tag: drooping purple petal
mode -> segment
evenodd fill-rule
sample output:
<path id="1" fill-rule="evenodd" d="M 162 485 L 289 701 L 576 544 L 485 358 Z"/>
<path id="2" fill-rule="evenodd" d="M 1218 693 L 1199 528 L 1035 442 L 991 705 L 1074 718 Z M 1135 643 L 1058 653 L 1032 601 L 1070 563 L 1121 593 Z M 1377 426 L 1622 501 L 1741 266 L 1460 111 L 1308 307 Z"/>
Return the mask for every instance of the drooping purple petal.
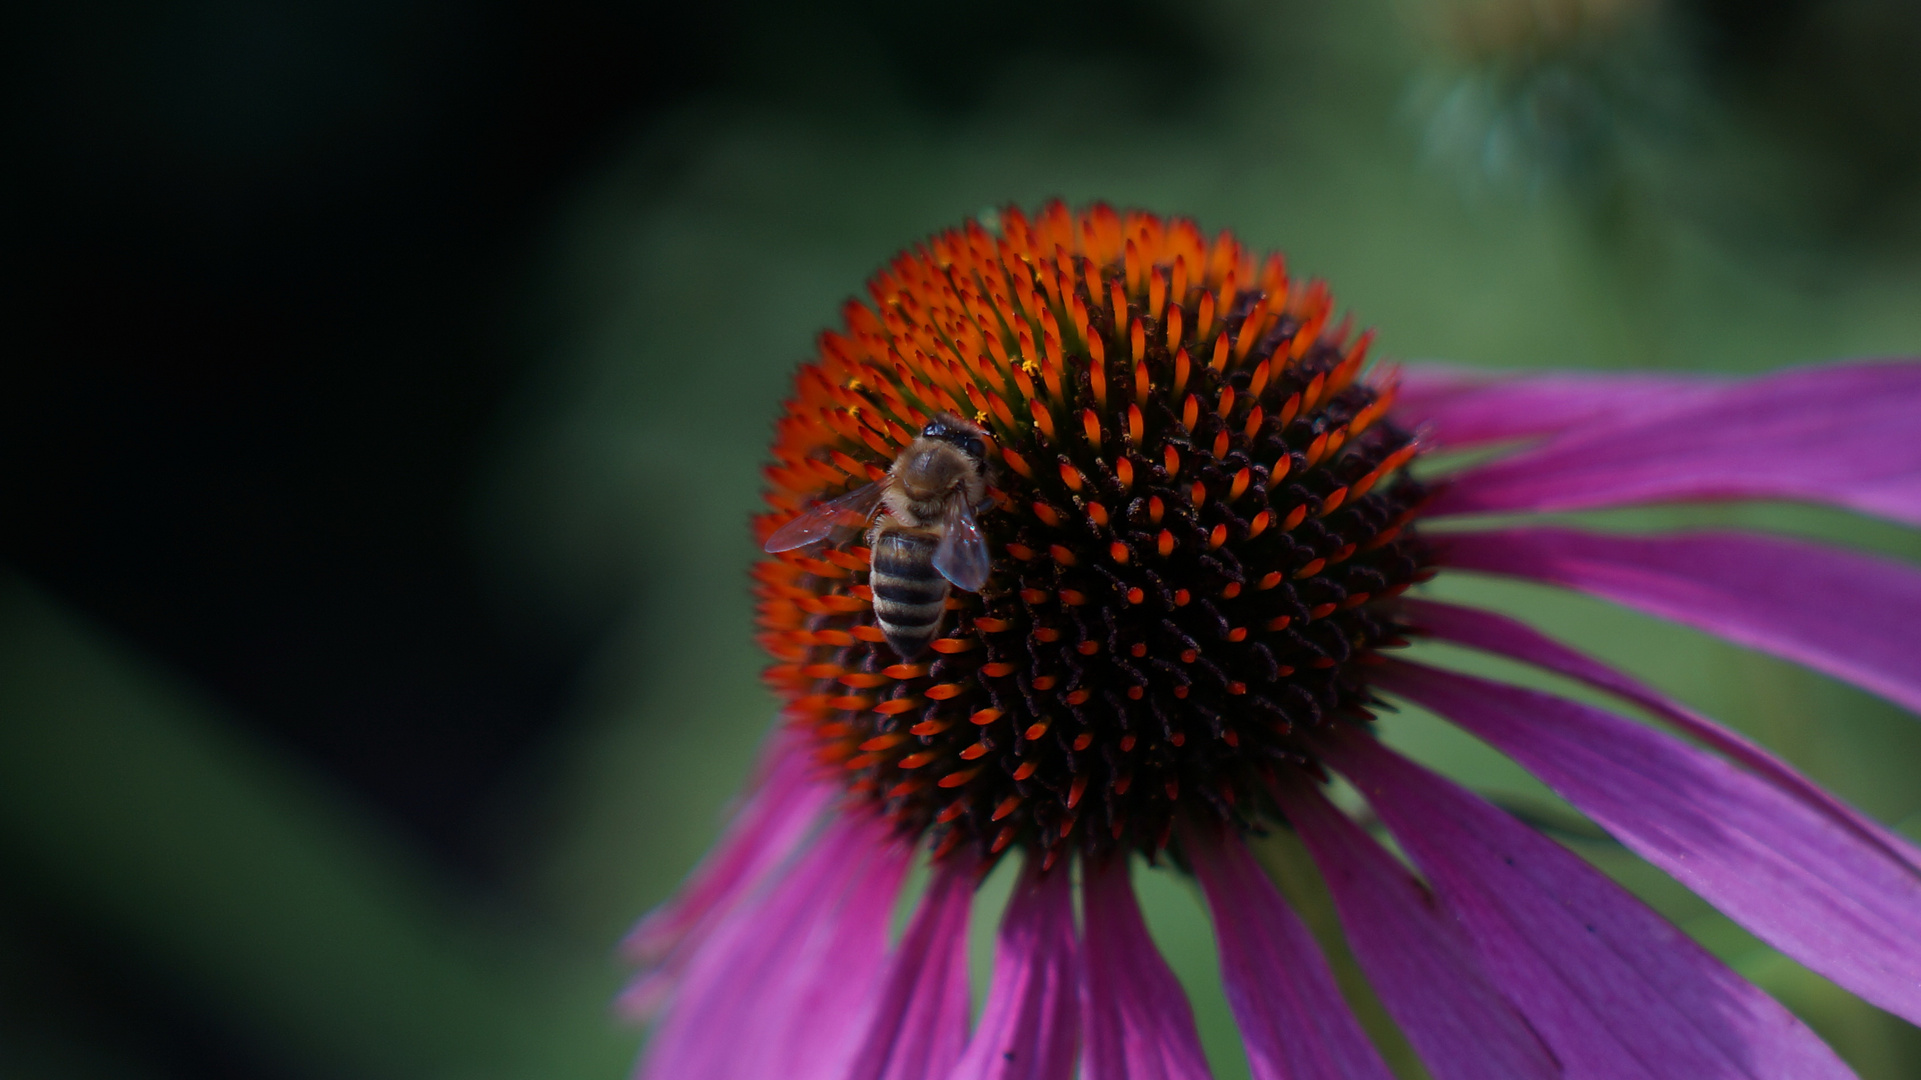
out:
<path id="1" fill-rule="evenodd" d="M 819 824 L 819 815 L 834 794 L 834 787 L 815 776 L 810 754 L 795 749 L 791 734 L 780 728 L 769 739 L 746 795 L 719 841 L 673 898 L 646 915 L 621 944 L 622 954 L 643 968 L 616 1002 L 617 1012 L 636 1021 L 649 1019 L 672 991 L 688 961 L 723 917 L 790 857 Z"/>
<path id="2" fill-rule="evenodd" d="M 1921 849 L 1829 792 L 1756 743 L 1709 718 L 1691 710 L 1634 679 L 1548 637 L 1521 622 L 1492 612 L 1426 600 L 1404 599 L 1403 613 L 1420 629 L 1434 638 L 1519 660 L 1578 680 L 1635 704 L 1763 778 L 1816 811 L 1826 815 L 1895 860 L 1921 872 Z"/>
<path id="3" fill-rule="evenodd" d="M 979 872 L 978 862 L 962 853 L 943 861 L 936 869 L 912 923 L 890 959 L 872 1021 L 846 1080 L 923 1080 L 946 1077 L 952 1071 L 967 1040 L 970 1011 L 967 947 L 969 913 Z"/>
<path id="4" fill-rule="evenodd" d="M 1697 376 L 1591 372 L 1516 376 L 1435 365 L 1410 365 L 1396 373 L 1401 385 L 1391 414 L 1406 427 L 1424 429 L 1428 439 L 1441 449 L 1458 449 L 1500 441 L 1545 436 L 1681 408 L 1699 400 L 1707 400 L 1730 384 L 1725 381 Z"/>
<path id="5" fill-rule="evenodd" d="M 1467 791 L 1401 758 L 1365 734 L 1351 733 L 1329 741 L 1325 757 L 1363 792 L 1401 845 L 1460 920 L 1491 976 L 1552 1049 L 1568 1076 L 1601 1080 L 1725 1080 L 1815 1080 L 1853 1076 L 1846 1066 L 1795 1017 L 1585 862 Z"/>
<path id="6" fill-rule="evenodd" d="M 1709 393 L 1682 397 L 1683 405 L 1631 411 L 1577 426 L 1541 445 L 1454 476 L 1426 513 L 1434 515 L 1504 512 L 1563 511 L 1690 500 L 1790 499 L 1835 505 L 1912 524 L 1921 523 L 1921 361 L 1833 365 L 1793 370 Z"/>
<path id="7" fill-rule="evenodd" d="M 1124 855 L 1085 869 L 1083 886 L 1084 944 L 1081 997 L 1085 1036 L 1081 1080 L 1204 1080 L 1211 1075 L 1201 1047 L 1190 1004 L 1147 930 L 1130 882 L 1128 861 Z"/>
<path id="8" fill-rule="evenodd" d="M 794 752 L 793 736 L 783 727 L 770 734 L 741 804 L 733 812 L 722 836 L 673 897 L 644 916 L 621 943 L 621 954 L 638 963 L 654 962 L 667 953 L 690 929 L 735 897 L 786 856 L 813 822 L 811 813 L 832 789 L 812 776 L 807 754 Z"/>
<path id="9" fill-rule="evenodd" d="M 993 980 L 979 1023 L 951 1080 L 1071 1080 L 1079 1035 L 1078 950 L 1074 925 L 1071 879 L 1064 866 L 1043 874 L 1030 865 L 1017 884 L 1002 922 L 997 947 Z"/>
<path id="10" fill-rule="evenodd" d="M 835 1080 L 848 1070 L 879 995 L 891 909 L 910 859 L 906 845 L 893 838 L 886 823 L 864 816 L 840 817 L 762 893 L 739 904 L 718 925 L 690 963 L 646 1049 L 638 1075 L 643 1080 Z"/>
<path id="11" fill-rule="evenodd" d="M 1866 1000 L 1913 1020 L 1921 1020 L 1921 876 L 1853 832 L 1762 780 L 1659 731 L 1564 698 L 1397 660 L 1378 669 L 1378 685 L 1440 713 L 1512 757 L 1638 854 L 1670 874 L 1762 939 Z"/>
<path id="12" fill-rule="evenodd" d="M 1700 531 L 1645 537 L 1616 536 L 1559 528 L 1445 534 L 1442 557 L 1451 567 L 1554 583 L 1612 600 L 1800 663 L 1860 686 L 1921 713 L 1921 573 L 1909 564 L 1801 541 L 1744 533 Z"/>
<path id="13" fill-rule="evenodd" d="M 1407 870 L 1316 790 L 1292 784 L 1276 788 L 1281 807 L 1300 835 L 1330 888 L 1349 944 L 1374 989 L 1436 1080 L 1496 1080 L 1561 1076 L 1561 1069 L 1539 1036 L 1490 981 L 1451 911 Z"/>
<path id="14" fill-rule="evenodd" d="M 1254 1080 L 1388 1080 L 1392 1076 L 1344 1000 L 1312 935 L 1264 874 L 1238 836 L 1196 827 L 1184 831 L 1187 852 L 1205 893 L 1215 926 L 1224 990 L 1241 1031 Z"/>

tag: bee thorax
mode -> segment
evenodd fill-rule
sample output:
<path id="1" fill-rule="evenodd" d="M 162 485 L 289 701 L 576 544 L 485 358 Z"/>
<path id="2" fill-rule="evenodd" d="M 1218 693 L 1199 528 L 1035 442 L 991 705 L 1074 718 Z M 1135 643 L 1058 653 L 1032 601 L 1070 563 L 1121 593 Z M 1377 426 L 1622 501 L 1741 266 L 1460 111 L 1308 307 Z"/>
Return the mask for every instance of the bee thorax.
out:
<path id="1" fill-rule="evenodd" d="M 945 492 L 927 495 L 903 489 L 889 492 L 884 501 L 887 513 L 902 526 L 912 529 L 924 529 L 936 527 L 942 518 L 949 495 Z"/>

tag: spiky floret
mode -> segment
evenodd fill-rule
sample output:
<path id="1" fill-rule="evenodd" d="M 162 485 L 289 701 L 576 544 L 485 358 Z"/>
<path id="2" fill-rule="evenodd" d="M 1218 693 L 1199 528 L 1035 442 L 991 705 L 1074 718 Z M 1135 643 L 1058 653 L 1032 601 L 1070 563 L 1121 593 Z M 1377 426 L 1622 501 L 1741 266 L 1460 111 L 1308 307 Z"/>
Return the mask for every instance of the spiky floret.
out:
<path id="1" fill-rule="evenodd" d="M 973 221 L 897 258 L 868 284 L 873 304 L 848 302 L 845 333 L 826 332 L 778 423 L 762 539 L 811 502 L 878 479 L 929 417 L 943 411 L 976 418 L 999 441 L 993 508 L 980 517 L 996 563 L 980 593 L 952 592 L 944 634 L 917 663 L 895 657 L 874 623 L 864 547 L 820 547 L 768 557 L 755 571 L 762 642 L 778 661 L 766 673 L 792 723 L 813 733 L 820 757 L 912 835 L 932 835 L 941 851 L 969 840 L 990 853 L 1023 844 L 1050 862 L 1073 844 L 1088 850 L 1164 847 L 1177 815 L 1191 811 L 1243 824 L 1270 814 L 1263 792 L 1275 766 L 1312 766 L 1314 728 L 1366 715 L 1368 656 L 1399 639 L 1393 597 L 1429 572 L 1427 552 L 1409 525 L 1426 494 L 1405 472 L 1418 444 L 1384 417 L 1394 391 L 1360 381 L 1370 336 L 1328 326 L 1334 303 L 1323 284 L 1290 281 L 1279 255 L 1259 262 L 1226 232 L 1209 243 L 1193 222 L 1095 206 L 1077 214 L 1054 202 L 1032 219 L 1008 209 L 993 232 Z"/>

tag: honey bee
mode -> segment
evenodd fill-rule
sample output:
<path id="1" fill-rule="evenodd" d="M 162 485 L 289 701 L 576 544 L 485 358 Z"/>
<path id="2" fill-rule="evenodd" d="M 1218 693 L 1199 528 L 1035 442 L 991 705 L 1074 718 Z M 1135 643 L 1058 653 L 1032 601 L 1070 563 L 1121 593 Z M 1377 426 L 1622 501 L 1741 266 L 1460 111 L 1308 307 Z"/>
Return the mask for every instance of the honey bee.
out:
<path id="1" fill-rule="evenodd" d="M 812 506 L 771 534 L 764 547 L 770 554 L 803 547 L 867 525 L 870 577 L 876 619 L 888 643 L 904 661 L 923 653 L 939 632 L 950 585 L 977 593 L 990 575 L 991 559 L 975 515 L 987 507 L 987 433 L 979 426 L 947 413 L 934 417 L 894 461 L 885 479 Z"/>

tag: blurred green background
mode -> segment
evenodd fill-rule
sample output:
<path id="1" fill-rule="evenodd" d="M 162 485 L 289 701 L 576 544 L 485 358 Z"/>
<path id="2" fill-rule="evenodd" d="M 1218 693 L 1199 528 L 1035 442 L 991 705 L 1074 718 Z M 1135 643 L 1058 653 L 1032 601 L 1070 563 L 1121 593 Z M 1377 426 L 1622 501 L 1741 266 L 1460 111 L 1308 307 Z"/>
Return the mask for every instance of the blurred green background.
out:
<path id="1" fill-rule="evenodd" d="M 1309 3 L 728 3 L 704 7 L 226 2 L 28 6 L 10 17 L 8 354 L 0 466 L 0 1076 L 611 1078 L 628 1070 L 641 1036 L 611 1021 L 618 935 L 701 854 L 768 718 L 744 578 L 764 440 L 791 370 L 872 268 L 924 234 L 1009 202 L 1102 199 L 1190 216 L 1286 254 L 1380 333 L 1377 355 L 1489 365 L 1759 372 L 1795 362 L 1921 352 L 1921 12 L 1895 0 L 1476 0 Z M 1694 634 L 1546 590 L 1445 577 L 1432 592 L 1516 611 L 1757 737 L 1877 816 L 1921 837 L 1921 723 L 1858 691 Z M 1770 952 L 1588 827 L 1514 767 L 1429 718 L 1389 718 L 1388 737 L 1497 796 L 1622 879 L 1807 1018 L 1868 1078 L 1921 1077 L 1921 1035 Z M 1221 1076 L 1244 1075 L 1193 891 L 1167 874 L 1142 873 L 1150 919 L 1194 999 Z M 1769 506 L 1591 515 L 1604 528 L 1744 523 L 1921 559 L 1921 537 L 1845 515 Z"/>

